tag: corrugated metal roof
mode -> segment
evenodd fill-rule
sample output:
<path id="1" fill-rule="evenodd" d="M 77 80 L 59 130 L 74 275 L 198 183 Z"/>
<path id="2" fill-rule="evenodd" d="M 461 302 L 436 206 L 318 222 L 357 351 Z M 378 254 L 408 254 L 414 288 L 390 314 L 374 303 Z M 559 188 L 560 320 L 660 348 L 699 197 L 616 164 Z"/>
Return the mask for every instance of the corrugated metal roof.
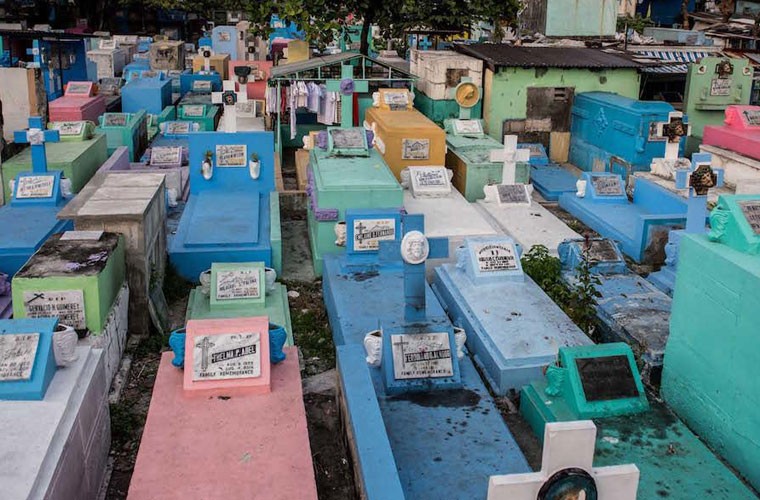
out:
<path id="1" fill-rule="evenodd" d="M 482 60 L 493 70 L 500 67 L 513 67 L 534 68 L 538 67 L 555 68 L 595 68 L 599 69 L 620 68 L 639 68 L 643 65 L 632 60 L 629 55 L 619 51 L 614 52 L 598 49 L 579 47 L 532 47 L 514 46 L 496 43 L 481 43 L 477 44 L 454 44 L 453 48 L 458 52 L 472 56 Z"/>
<path id="2" fill-rule="evenodd" d="M 289 79 L 297 73 L 313 70 L 322 67 L 345 62 L 358 58 L 364 58 L 369 60 L 375 65 L 379 65 L 387 68 L 391 68 L 395 72 L 401 73 L 405 78 L 415 78 L 409 72 L 402 69 L 363 55 L 355 52 L 344 52 L 336 54 L 332 54 L 324 56 L 313 57 L 308 60 L 285 64 L 273 67 L 270 73 L 272 79 L 282 78 Z"/>
<path id="3" fill-rule="evenodd" d="M 662 64 L 642 68 L 642 71 L 649 73 L 664 74 L 687 74 L 689 64 L 699 62 L 703 57 L 720 56 L 720 53 L 713 50 L 689 50 L 667 49 L 655 49 L 647 50 L 638 48 L 634 50 L 637 57 L 642 57 L 650 59 L 654 62 L 658 62 Z"/>

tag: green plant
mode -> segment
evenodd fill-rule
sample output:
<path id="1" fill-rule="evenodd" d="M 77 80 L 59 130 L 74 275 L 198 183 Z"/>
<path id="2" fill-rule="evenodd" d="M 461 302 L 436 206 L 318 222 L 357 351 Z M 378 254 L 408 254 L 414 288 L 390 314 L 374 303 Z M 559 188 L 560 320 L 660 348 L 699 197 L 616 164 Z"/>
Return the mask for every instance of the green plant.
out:
<path id="1" fill-rule="evenodd" d="M 645 18 L 638 14 L 634 17 L 630 16 L 620 17 L 617 18 L 617 24 L 616 28 L 617 32 L 624 32 L 626 28 L 631 29 L 641 34 L 644 30 L 644 28 L 654 26 L 655 24 L 649 17 Z"/>
<path id="2" fill-rule="evenodd" d="M 589 250 L 590 246 L 587 241 L 583 250 L 583 259 L 576 269 L 577 273 L 577 280 L 571 289 L 569 309 L 572 311 L 569 314 L 575 323 L 593 339 L 596 327 L 596 315 L 595 308 L 597 304 L 597 298 L 601 297 L 601 294 L 596 287 L 602 285 L 599 277 L 591 273 L 591 267 L 589 261 Z"/>

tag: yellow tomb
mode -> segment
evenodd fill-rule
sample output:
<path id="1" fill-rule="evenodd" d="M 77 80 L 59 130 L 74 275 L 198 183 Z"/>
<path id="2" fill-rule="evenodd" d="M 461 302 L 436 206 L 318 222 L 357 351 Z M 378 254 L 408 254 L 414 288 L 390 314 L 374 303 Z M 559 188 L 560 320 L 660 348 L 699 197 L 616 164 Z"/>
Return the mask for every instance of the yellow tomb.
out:
<path id="1" fill-rule="evenodd" d="M 227 80 L 229 75 L 228 70 L 228 63 L 230 59 L 230 55 L 225 53 L 214 53 L 209 59 L 210 64 L 209 65 L 211 71 L 216 71 L 220 76 L 222 80 Z M 193 73 L 198 73 L 205 70 L 205 59 L 201 54 L 197 54 L 192 58 L 193 66 Z"/>
<path id="2" fill-rule="evenodd" d="M 446 146 L 446 136 L 444 131 L 420 112 L 412 107 L 411 93 L 406 89 L 380 89 L 375 99 L 374 105 L 365 112 L 365 123 L 375 134 L 374 145 L 396 177 L 400 180 L 400 171 L 411 166 L 445 166 Z"/>

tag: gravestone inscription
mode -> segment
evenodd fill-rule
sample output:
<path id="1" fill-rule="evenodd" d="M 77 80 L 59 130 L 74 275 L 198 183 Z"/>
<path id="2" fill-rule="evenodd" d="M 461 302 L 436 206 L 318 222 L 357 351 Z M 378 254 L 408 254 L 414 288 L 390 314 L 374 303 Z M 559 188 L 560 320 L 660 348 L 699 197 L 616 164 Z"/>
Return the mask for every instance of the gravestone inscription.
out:
<path id="1" fill-rule="evenodd" d="M 39 344 L 39 333 L 24 333 L 22 334 L 12 334 L 0 335 L 0 381 L 30 380 L 33 367 Z"/>
<path id="2" fill-rule="evenodd" d="M 18 185 L 16 193 L 16 199 L 52 198 L 55 181 L 55 177 L 48 175 L 36 175 L 34 176 L 23 176 L 18 179 Z"/>
<path id="3" fill-rule="evenodd" d="M 254 332 L 245 333 L 202 335 L 196 336 L 193 351 L 193 381 L 249 378 L 261 377 L 261 334 Z"/>
<path id="4" fill-rule="evenodd" d="M 425 160 L 429 159 L 430 145 L 429 139 L 402 139 L 402 160 Z"/>
<path id="5" fill-rule="evenodd" d="M 217 272 L 216 295 L 217 300 L 228 300 L 251 299 L 259 298 L 261 295 L 260 273 L 258 269 L 237 269 L 235 270 L 221 270 Z"/>
<path id="6" fill-rule="evenodd" d="M 353 224 L 353 234 L 354 238 L 353 251 L 377 251 L 379 248 L 379 242 L 386 240 L 394 240 L 396 233 L 396 220 L 391 218 L 385 219 L 354 219 Z"/>
<path id="7" fill-rule="evenodd" d="M 485 273 L 516 270 L 518 270 L 517 257 L 513 246 L 504 244 L 492 243 L 484 243 L 473 246 L 478 265 L 478 271 Z"/>
<path id="8" fill-rule="evenodd" d="M 624 194 L 620 178 L 616 176 L 607 176 L 595 175 L 591 177 L 595 192 L 600 196 L 619 196 Z"/>
<path id="9" fill-rule="evenodd" d="M 739 205 L 745 218 L 749 224 L 755 235 L 760 235 L 760 201 L 741 201 Z"/>
<path id="10" fill-rule="evenodd" d="M 32 318 L 59 317 L 60 323 L 74 327 L 76 329 L 82 329 L 86 328 L 86 323 L 83 292 L 80 290 L 66 290 L 62 291 L 48 291 L 44 292 L 32 291 L 27 291 L 23 293 L 24 309 L 27 317 Z"/>
<path id="11" fill-rule="evenodd" d="M 639 394 L 628 357 L 624 355 L 584 358 L 576 358 L 575 362 L 584 392 L 586 401 L 603 401 L 638 397 Z"/>
<path id="12" fill-rule="evenodd" d="M 523 184 L 501 184 L 496 186 L 500 204 L 530 204 L 530 198 L 526 186 Z"/>
<path id="13" fill-rule="evenodd" d="M 392 336 L 392 346 L 394 369 L 394 377 L 398 380 L 405 379 L 453 377 L 453 365 L 448 333 L 427 333 L 425 334 L 401 334 Z"/>

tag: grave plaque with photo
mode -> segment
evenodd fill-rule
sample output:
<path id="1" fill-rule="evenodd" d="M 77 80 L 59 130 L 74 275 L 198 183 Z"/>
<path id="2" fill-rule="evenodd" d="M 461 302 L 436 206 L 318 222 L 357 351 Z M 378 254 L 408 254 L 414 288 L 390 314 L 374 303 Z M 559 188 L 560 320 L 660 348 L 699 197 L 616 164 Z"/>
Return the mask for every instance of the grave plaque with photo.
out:
<path id="1" fill-rule="evenodd" d="M 624 355 L 615 355 L 602 357 L 576 358 L 575 363 L 585 396 L 586 401 L 605 401 L 639 397 L 639 393 L 630 364 L 628 357 Z"/>
<path id="2" fill-rule="evenodd" d="M 49 291 L 45 292 L 27 291 L 23 293 L 24 310 L 28 318 L 41 318 L 58 317 L 60 323 L 74 327 L 76 329 L 86 329 L 86 323 L 84 301 L 84 296 L 82 290 L 68 290 L 64 291 Z"/>
<path id="3" fill-rule="evenodd" d="M 591 178 L 596 195 L 601 196 L 620 196 L 624 194 L 623 188 L 621 183 L 621 179 L 617 176 L 611 176 L 593 175 Z"/>
<path id="4" fill-rule="evenodd" d="M 192 369 L 194 381 L 209 380 L 221 380 L 247 378 L 253 378 L 261 376 L 261 333 L 248 332 L 239 333 L 204 335 L 195 336 L 194 340 Z"/>
<path id="5" fill-rule="evenodd" d="M 746 220 L 750 226 L 755 235 L 760 235 L 760 201 L 742 201 L 738 203 Z"/>
<path id="6" fill-rule="evenodd" d="M 732 83 L 732 79 L 728 78 L 716 78 L 711 81 L 710 96 L 729 96 L 731 92 Z"/>
<path id="7" fill-rule="evenodd" d="M 0 335 L 0 381 L 8 381 L 27 380 L 31 379 L 32 371 L 38 348 L 40 333 L 23 333 L 21 334 L 10 334 Z"/>
<path id="8" fill-rule="evenodd" d="M 396 380 L 411 379 L 450 377 L 454 374 L 449 334 L 443 333 L 411 334 L 401 334 L 391 336 L 394 370 L 394 376 Z"/>

